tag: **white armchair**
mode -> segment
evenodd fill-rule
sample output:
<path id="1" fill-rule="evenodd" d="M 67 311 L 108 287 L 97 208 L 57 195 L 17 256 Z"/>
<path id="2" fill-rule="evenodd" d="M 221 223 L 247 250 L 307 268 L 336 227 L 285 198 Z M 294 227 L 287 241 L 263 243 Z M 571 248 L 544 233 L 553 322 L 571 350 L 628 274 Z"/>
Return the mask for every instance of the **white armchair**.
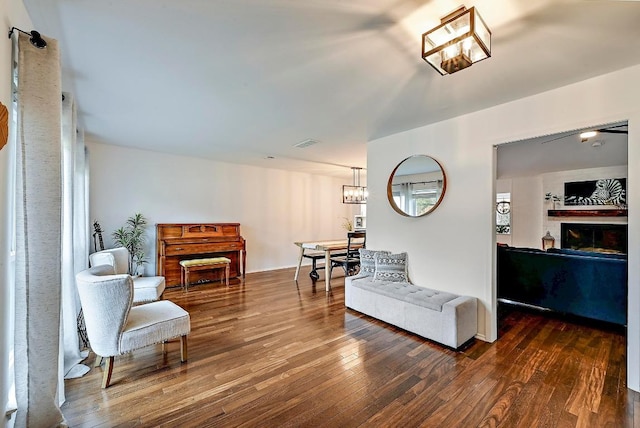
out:
<path id="1" fill-rule="evenodd" d="M 134 298 L 133 302 L 136 304 L 160 300 L 165 289 L 165 278 L 161 276 L 141 276 L 133 278 L 134 288 Z M 128 274 L 129 253 L 127 249 L 122 247 L 95 252 L 89 255 L 90 266 L 111 265 L 115 270 L 115 274 Z"/>
<path id="2" fill-rule="evenodd" d="M 187 361 L 187 336 L 190 331 L 190 316 L 185 310 L 172 302 L 165 300 L 134 306 L 133 301 L 134 290 L 131 276 L 127 274 L 113 275 L 113 267 L 108 265 L 99 265 L 80 272 L 75 277 L 84 314 L 87 333 L 92 349 L 96 354 L 96 358 L 106 358 L 102 384 L 102 388 L 109 387 L 114 361 L 114 357 L 149 345 L 161 343 L 180 336 L 182 362 Z"/>

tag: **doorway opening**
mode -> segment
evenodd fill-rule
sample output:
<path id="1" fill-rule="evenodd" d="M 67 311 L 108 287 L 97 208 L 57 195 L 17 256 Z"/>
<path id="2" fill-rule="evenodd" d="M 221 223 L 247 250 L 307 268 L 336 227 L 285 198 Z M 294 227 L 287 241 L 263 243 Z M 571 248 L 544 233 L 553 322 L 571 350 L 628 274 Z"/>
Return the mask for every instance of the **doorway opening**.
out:
<path id="1" fill-rule="evenodd" d="M 495 197 L 509 193 L 509 234 L 495 232 L 498 245 L 496 266 L 498 313 L 508 304 L 554 316 L 566 317 L 573 322 L 595 323 L 604 327 L 617 325 L 623 328 L 626 324 L 627 292 L 627 264 L 625 251 L 618 249 L 603 249 L 613 241 L 627 245 L 627 231 L 626 181 L 628 168 L 628 125 L 624 121 L 497 145 Z M 591 236 L 608 238 L 575 249 L 576 231 L 590 228 L 595 231 Z M 605 296 L 597 295 L 601 289 L 611 289 L 611 281 L 616 281 L 617 288 Z M 590 312 L 587 307 L 603 307 L 603 302 L 613 304 L 600 312 Z M 573 189 L 584 189 L 589 194 L 579 195 Z M 605 228 L 616 233 L 598 233 Z M 553 243 L 551 248 L 545 247 L 545 240 Z M 623 316 L 610 316 L 614 312 L 623 312 Z M 501 315 L 498 319 L 498 332 L 501 331 Z M 548 296 L 566 296 L 555 300 Z M 576 296 L 588 296 L 585 301 Z M 616 257 L 614 261 L 601 259 Z M 605 197 L 607 192 L 616 197 Z"/>

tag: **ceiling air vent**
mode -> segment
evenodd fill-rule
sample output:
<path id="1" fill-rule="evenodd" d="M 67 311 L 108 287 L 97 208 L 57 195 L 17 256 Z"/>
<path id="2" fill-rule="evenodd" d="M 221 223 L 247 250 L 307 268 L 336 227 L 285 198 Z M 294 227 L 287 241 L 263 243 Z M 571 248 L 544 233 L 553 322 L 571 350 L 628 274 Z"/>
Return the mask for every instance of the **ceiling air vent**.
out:
<path id="1" fill-rule="evenodd" d="M 293 147 L 301 148 L 305 148 L 318 143 L 318 141 L 312 139 L 308 139 L 293 145 Z"/>

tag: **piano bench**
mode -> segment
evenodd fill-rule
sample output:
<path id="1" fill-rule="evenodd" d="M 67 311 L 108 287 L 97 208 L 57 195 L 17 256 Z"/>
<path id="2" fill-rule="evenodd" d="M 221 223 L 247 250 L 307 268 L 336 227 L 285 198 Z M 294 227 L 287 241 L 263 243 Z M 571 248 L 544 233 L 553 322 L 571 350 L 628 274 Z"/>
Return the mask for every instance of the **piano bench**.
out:
<path id="1" fill-rule="evenodd" d="M 221 269 L 225 268 L 225 280 L 226 286 L 229 286 L 230 259 L 225 257 L 214 257 L 216 258 L 194 259 L 180 261 L 181 269 L 181 285 L 184 290 L 188 291 L 190 273 L 196 271 Z M 221 281 L 222 283 L 222 276 Z"/>

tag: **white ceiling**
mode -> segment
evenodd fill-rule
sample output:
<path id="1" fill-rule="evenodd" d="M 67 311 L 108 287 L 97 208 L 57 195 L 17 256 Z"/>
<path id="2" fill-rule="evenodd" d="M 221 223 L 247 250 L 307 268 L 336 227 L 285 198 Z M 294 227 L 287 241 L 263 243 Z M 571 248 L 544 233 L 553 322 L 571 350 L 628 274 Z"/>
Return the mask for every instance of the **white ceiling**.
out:
<path id="1" fill-rule="evenodd" d="M 553 135 L 541 136 L 536 138 L 499 145 L 497 153 L 497 178 L 507 178 L 533 176 L 543 173 L 601 167 L 628 165 L 628 141 L 626 122 L 593 127 L 588 129 L 575 130 Z M 580 132 L 600 129 L 596 136 L 589 138 L 581 139 Z"/>
<path id="2" fill-rule="evenodd" d="M 241 163 L 350 177 L 348 166 L 366 167 L 366 143 L 370 140 L 474 111 L 640 63 L 640 2 L 634 1 L 556 0 L 481 0 L 465 2 L 466 7 L 476 6 L 492 32 L 492 57 L 456 74 L 442 77 L 420 58 L 421 33 L 438 24 L 440 18 L 458 7 L 462 0 L 134 0 L 24 0 L 36 30 L 61 42 L 64 90 L 74 93 L 79 106 L 79 121 L 90 141 Z M 302 150 L 292 146 L 308 138 L 319 142 Z"/>

